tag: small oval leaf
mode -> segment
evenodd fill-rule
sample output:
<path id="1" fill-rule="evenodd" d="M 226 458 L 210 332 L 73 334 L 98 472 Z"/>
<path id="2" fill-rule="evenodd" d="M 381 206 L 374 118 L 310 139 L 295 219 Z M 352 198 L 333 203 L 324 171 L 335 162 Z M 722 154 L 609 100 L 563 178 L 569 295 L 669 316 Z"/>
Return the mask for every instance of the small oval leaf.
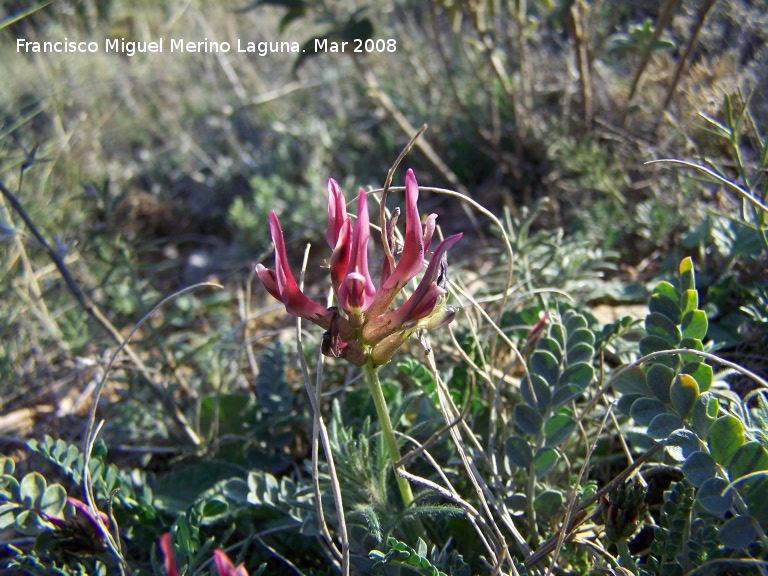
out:
<path id="1" fill-rule="evenodd" d="M 510 462 L 516 466 L 526 468 L 533 462 L 533 452 L 529 442 L 526 439 L 519 436 L 510 436 L 505 443 L 505 453 Z"/>
<path id="2" fill-rule="evenodd" d="M 666 438 L 675 431 L 684 427 L 684 424 L 680 418 L 673 414 L 660 414 L 653 418 L 653 419 L 648 426 L 647 432 L 650 437 L 656 440 L 662 440 Z"/>
<path id="3" fill-rule="evenodd" d="M 646 426 L 648 426 L 655 417 L 666 412 L 666 406 L 658 400 L 650 398 L 641 398 L 634 402 L 629 413 L 637 423 Z"/>
<path id="4" fill-rule="evenodd" d="M 683 418 L 687 418 L 691 412 L 696 401 L 699 395 L 699 389 L 696 380 L 691 376 L 687 374 L 680 374 L 673 381 L 670 391 L 671 402 L 677 413 Z"/>
<path id="5" fill-rule="evenodd" d="M 654 312 L 646 316 L 645 322 L 646 332 L 650 335 L 661 337 L 673 348 L 677 347 L 684 336 L 677 324 L 664 315 L 659 313 Z"/>
<path id="6" fill-rule="evenodd" d="M 732 481 L 754 472 L 768 470 L 768 451 L 758 442 L 752 441 L 744 444 L 738 448 L 732 458 L 729 465 L 729 476 Z"/>
<path id="7" fill-rule="evenodd" d="M 677 301 L 667 295 L 659 293 L 654 293 L 649 300 L 649 309 L 651 313 L 657 313 L 663 315 L 676 325 L 680 324 L 682 313 Z"/>
<path id="8" fill-rule="evenodd" d="M 755 542 L 759 535 L 752 519 L 747 516 L 735 516 L 721 526 L 718 532 L 718 537 L 721 543 L 728 548 L 736 550 L 746 548 Z"/>
<path id="9" fill-rule="evenodd" d="M 687 363 L 681 370 L 681 372 L 692 376 L 696 381 L 700 392 L 702 393 L 708 391 L 713 381 L 713 370 L 711 366 L 703 362 L 697 361 Z"/>
<path id="10" fill-rule="evenodd" d="M 545 448 L 538 451 L 534 459 L 534 467 L 537 478 L 545 475 L 553 469 L 559 459 L 559 456 L 557 452 L 554 448 Z"/>
<path id="11" fill-rule="evenodd" d="M 646 373 L 638 366 L 634 366 L 624 370 L 616 377 L 612 380 L 611 384 L 615 391 L 621 394 L 636 394 L 642 396 L 652 396 L 647 382 Z"/>
<path id="12" fill-rule="evenodd" d="M 684 314 L 682 322 L 683 336 L 686 338 L 690 338 L 702 340 L 705 338 L 708 328 L 708 319 L 705 311 L 701 310 L 690 310 Z"/>
<path id="13" fill-rule="evenodd" d="M 534 500 L 533 506 L 537 514 L 543 517 L 551 517 L 560 512 L 563 505 L 564 500 L 561 493 L 553 490 L 547 490 L 537 496 Z"/>
<path id="14" fill-rule="evenodd" d="M 728 466 L 731 460 L 737 451 L 745 443 L 745 430 L 743 425 L 739 419 L 732 415 L 728 414 L 715 420 L 711 425 L 708 436 L 708 444 L 710 452 L 715 460 L 721 465 Z"/>
<path id="15" fill-rule="evenodd" d="M 700 486 L 697 495 L 697 500 L 707 511 L 716 516 L 723 517 L 731 508 L 733 504 L 733 489 L 729 489 L 725 492 L 728 483 L 724 478 L 715 477 L 707 480 Z"/>
<path id="16" fill-rule="evenodd" d="M 582 390 L 586 389 L 592 381 L 594 377 L 594 369 L 591 364 L 580 362 L 578 363 L 569 365 L 560 376 L 558 383 L 559 387 L 571 385 L 575 385 Z"/>
<path id="17" fill-rule="evenodd" d="M 547 383 L 552 386 L 556 383 L 559 373 L 559 361 L 551 352 L 544 350 L 535 350 L 529 360 L 529 366 L 532 373 L 542 376 Z"/>
<path id="18" fill-rule="evenodd" d="M 556 446 L 567 440 L 577 425 L 574 419 L 564 414 L 557 414 L 547 419 L 544 425 L 544 432 L 547 446 Z"/>
<path id="19" fill-rule="evenodd" d="M 667 404 L 671 402 L 670 393 L 671 385 L 675 377 L 675 372 L 667 366 L 660 364 L 653 364 L 648 371 L 646 376 L 649 389 L 658 399 Z"/>
<path id="20" fill-rule="evenodd" d="M 694 487 L 698 488 L 706 481 L 716 476 L 717 466 L 715 461 L 709 453 L 701 451 L 696 451 L 691 454 L 682 466 L 682 470 L 688 480 Z"/>
<path id="21" fill-rule="evenodd" d="M 526 404 L 517 404 L 514 409 L 513 414 L 515 425 L 522 431 L 527 434 L 536 435 L 540 433 L 543 422 L 543 419 L 538 410 Z"/>

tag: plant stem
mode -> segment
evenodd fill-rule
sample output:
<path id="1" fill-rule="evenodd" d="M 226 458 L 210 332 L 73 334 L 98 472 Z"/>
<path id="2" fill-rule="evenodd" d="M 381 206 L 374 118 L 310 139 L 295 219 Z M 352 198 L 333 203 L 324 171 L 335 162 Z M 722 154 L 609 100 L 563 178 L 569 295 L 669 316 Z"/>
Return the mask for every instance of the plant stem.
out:
<path id="1" fill-rule="evenodd" d="M 636 575 L 639 573 L 638 568 L 630 552 L 627 541 L 626 539 L 620 538 L 616 543 L 619 554 L 619 564 L 624 568 L 629 570 Z"/>
<path id="2" fill-rule="evenodd" d="M 386 403 L 378 376 L 378 368 L 374 366 L 371 362 L 367 362 L 364 366 L 364 370 L 366 378 L 376 409 L 385 444 L 388 451 L 402 499 L 406 508 L 411 505 L 414 499 L 412 491 L 408 480 L 397 474 L 396 465 L 401 459 L 400 451 L 396 439 Z"/>

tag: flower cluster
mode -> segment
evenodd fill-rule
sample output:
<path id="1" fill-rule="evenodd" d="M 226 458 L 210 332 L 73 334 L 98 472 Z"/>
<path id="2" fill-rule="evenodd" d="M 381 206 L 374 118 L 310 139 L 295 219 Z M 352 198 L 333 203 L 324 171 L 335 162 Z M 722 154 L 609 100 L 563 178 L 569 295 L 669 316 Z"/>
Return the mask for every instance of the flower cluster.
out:
<path id="1" fill-rule="evenodd" d="M 394 231 L 400 210 L 395 211 L 387 223 L 383 236 L 387 243 L 388 253 L 383 260 L 378 289 L 373 283 L 368 264 L 368 248 L 371 232 L 366 193 L 360 189 L 357 205 L 357 217 L 354 221 L 347 214 L 345 197 L 337 182 L 331 178 L 328 184 L 329 195 L 326 240 L 333 251 L 330 260 L 331 281 L 339 307 L 325 308 L 307 297 L 299 288 L 289 266 L 282 229 L 274 210 L 270 215 L 270 230 L 275 249 L 275 270 L 268 269 L 258 263 L 256 273 L 268 292 L 283 303 L 289 314 L 309 320 L 325 329 L 323 351 L 326 355 L 343 358 L 358 366 L 370 361 L 375 367 L 386 363 L 407 339 L 417 330 L 434 328 L 450 323 L 455 315 L 455 310 L 445 305 L 447 281 L 447 250 L 461 238 L 461 233 L 448 237 L 435 247 L 425 273 L 410 297 L 395 310 L 389 310 L 400 291 L 422 271 L 425 256 L 431 244 L 437 216 L 431 213 L 422 224 L 417 207 L 419 190 L 413 171 L 409 169 L 406 175 L 405 233 L 402 252 L 397 263 L 391 255 L 395 250 Z"/>

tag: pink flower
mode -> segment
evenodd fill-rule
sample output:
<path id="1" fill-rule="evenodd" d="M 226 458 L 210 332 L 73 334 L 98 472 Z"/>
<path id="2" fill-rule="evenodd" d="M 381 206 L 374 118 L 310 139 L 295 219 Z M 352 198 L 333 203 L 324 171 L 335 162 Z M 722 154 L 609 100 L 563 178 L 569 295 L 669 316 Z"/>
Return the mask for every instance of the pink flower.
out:
<path id="1" fill-rule="evenodd" d="M 234 564 L 224 551 L 220 549 L 214 549 L 214 560 L 217 570 L 219 576 L 248 576 L 248 573 L 242 563 L 235 568 Z M 176 568 L 171 541 L 169 532 L 161 536 L 159 544 L 164 556 L 164 565 L 166 576 L 178 576 L 178 572 Z"/>
<path id="2" fill-rule="evenodd" d="M 236 567 L 224 551 L 220 549 L 214 549 L 214 558 L 217 568 L 219 576 L 249 576 L 243 564 L 241 564 Z"/>
<path id="3" fill-rule="evenodd" d="M 448 323 L 455 317 L 455 311 L 446 306 L 447 268 L 446 253 L 463 235 L 457 234 L 446 239 L 436 247 L 425 273 L 414 292 L 400 307 L 390 311 L 392 304 L 406 284 L 423 271 L 425 254 L 429 249 L 436 227 L 436 214 L 430 214 L 422 225 L 417 205 L 419 191 L 414 172 L 409 169 L 406 174 L 405 215 L 405 232 L 402 252 L 396 263 L 384 257 L 379 289 L 373 285 L 368 264 L 368 246 L 371 235 L 366 193 L 361 189 L 358 196 L 357 217 L 354 222 L 347 214 L 345 198 L 337 182 L 330 178 L 328 185 L 328 216 L 326 240 L 333 251 L 330 258 L 331 283 L 340 308 L 323 308 L 300 291 L 289 267 L 282 230 L 274 211 L 270 215 L 270 228 L 275 248 L 275 270 L 269 270 L 259 263 L 256 267 L 257 274 L 269 293 L 282 302 L 289 314 L 309 320 L 326 329 L 322 349 L 325 354 L 346 359 L 359 366 L 370 360 L 376 365 L 387 362 L 407 338 L 417 330 L 434 328 Z M 387 224 L 384 237 L 393 256 L 395 251 L 394 231 L 400 211 L 396 209 Z"/>

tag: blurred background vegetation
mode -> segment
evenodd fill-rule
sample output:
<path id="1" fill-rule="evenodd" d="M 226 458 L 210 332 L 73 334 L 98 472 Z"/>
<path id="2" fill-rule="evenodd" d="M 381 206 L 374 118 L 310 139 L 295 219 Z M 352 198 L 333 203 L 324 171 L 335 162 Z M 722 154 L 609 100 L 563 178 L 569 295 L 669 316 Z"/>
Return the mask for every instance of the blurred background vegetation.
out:
<path id="1" fill-rule="evenodd" d="M 358 186 L 379 188 L 398 153 L 424 122 L 430 127 L 407 158 L 421 184 L 464 191 L 504 220 L 515 249 L 516 306 L 543 305 L 536 290 L 558 288 L 609 321 L 647 300 L 650 286 L 675 270 L 682 256 L 694 256 L 710 320 L 710 336 L 724 355 L 765 376 L 768 333 L 768 245 L 765 216 L 749 198 L 765 203 L 768 186 L 768 13 L 763 2 L 747 0 L 399 0 L 382 2 L 305 0 L 205 1 L 56 0 L 45 4 L 0 0 L 0 182 L 12 193 L 91 303 L 107 317 L 115 332 L 88 313 L 6 196 L 0 205 L 0 432 L 12 451 L 21 438 L 49 433 L 73 442 L 82 436 L 84 415 L 109 352 L 164 295 L 204 279 L 224 284 L 224 290 L 198 290 L 178 297 L 141 326 L 133 340 L 135 358 L 119 358 L 98 413 L 106 421 L 102 436 L 127 464 L 158 472 L 183 455 L 189 425 L 210 454 L 219 454 L 218 433 L 237 435 L 240 429 L 216 430 L 207 397 L 218 390 L 247 394 L 267 385 L 260 368 L 284 353 L 269 346 L 283 325 L 273 301 L 252 280 L 253 264 L 271 257 L 267 216 L 274 208 L 280 215 L 293 254 L 323 242 L 327 179 L 334 176 L 349 194 Z M 423 201 L 446 231 L 465 230 L 466 244 L 450 256 L 477 294 L 498 292 L 506 273 L 498 235 L 445 196 L 423 193 Z M 310 43 L 314 38 L 396 40 L 396 51 L 334 54 L 169 53 L 168 39 Z M 15 39 L 56 40 L 64 38 L 99 42 L 96 54 L 18 54 Z M 280 448 L 247 441 L 262 469 L 280 471 L 307 452 L 291 435 Z M 166 53 L 128 55 L 103 52 L 104 38 L 150 41 L 165 37 Z M 304 400 L 278 398 L 295 431 L 308 409 Z M 319 250 L 307 270 L 310 292 L 322 292 Z M 646 162 L 671 158 L 689 161 L 700 168 Z M 182 417 L 169 417 L 169 402 Z"/>

